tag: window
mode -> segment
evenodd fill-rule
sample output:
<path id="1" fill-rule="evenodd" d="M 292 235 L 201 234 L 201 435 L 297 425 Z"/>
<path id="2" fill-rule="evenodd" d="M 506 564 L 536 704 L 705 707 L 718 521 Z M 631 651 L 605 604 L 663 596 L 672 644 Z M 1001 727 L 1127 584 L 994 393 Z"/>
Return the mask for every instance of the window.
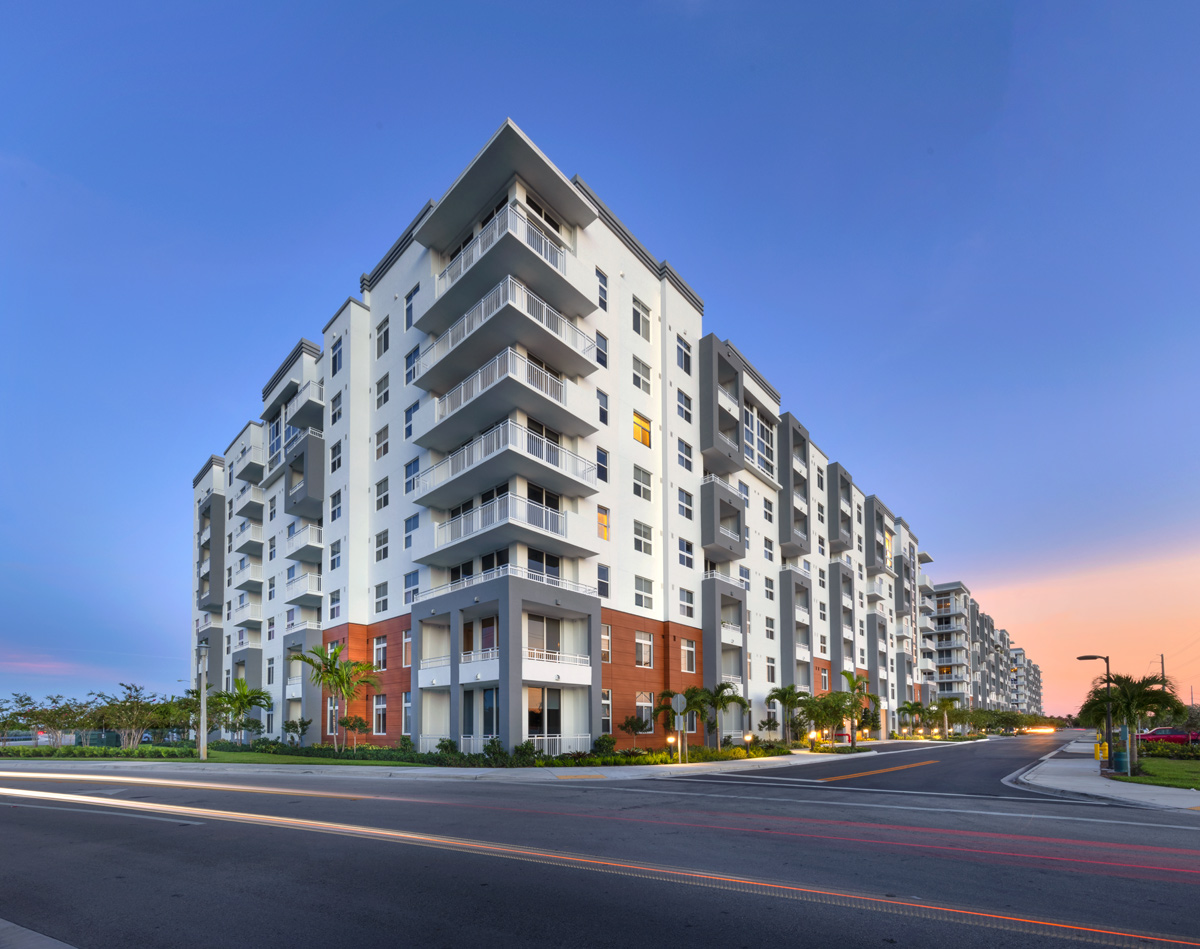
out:
<path id="1" fill-rule="evenodd" d="M 680 466 L 689 471 L 693 471 L 692 446 L 680 437 L 677 448 L 678 452 L 677 459 Z"/>
<path id="2" fill-rule="evenodd" d="M 412 649 L 411 630 L 405 630 L 402 634 L 402 653 L 401 658 L 403 667 L 407 668 L 411 666 L 411 658 Z"/>
<path id="3" fill-rule="evenodd" d="M 694 548 L 693 543 L 680 537 L 678 541 L 679 553 L 679 565 L 689 568 L 694 567 Z"/>
<path id="4" fill-rule="evenodd" d="M 388 582 L 375 585 L 375 612 L 385 612 L 388 607 Z"/>
<path id="5" fill-rule="evenodd" d="M 414 309 L 414 300 L 420 288 L 419 284 L 411 289 L 405 296 L 405 329 L 411 329 L 413 325 Z"/>
<path id="6" fill-rule="evenodd" d="M 373 722 L 374 728 L 373 733 L 376 735 L 384 735 L 386 732 L 386 695 L 375 695 L 373 706 Z"/>
<path id="7" fill-rule="evenodd" d="M 342 369 L 342 340 L 339 338 L 333 342 L 331 349 L 331 376 L 335 376 Z"/>
<path id="8" fill-rule="evenodd" d="M 769 578 L 765 578 L 764 582 L 765 584 L 765 594 L 767 600 L 775 600 L 775 584 L 773 579 Z"/>
<path id="9" fill-rule="evenodd" d="M 677 335 L 677 364 L 686 374 L 691 375 L 691 345 L 681 336 Z"/>
<path id="10" fill-rule="evenodd" d="M 644 362 L 635 356 L 632 356 L 632 380 L 635 387 L 648 394 L 651 392 L 651 371 L 649 366 Z"/>
<path id="11" fill-rule="evenodd" d="M 826 571 L 822 568 L 818 568 L 818 581 L 819 587 L 823 589 L 826 588 Z"/>
<path id="12" fill-rule="evenodd" d="M 647 609 L 653 609 L 653 580 L 635 576 L 635 606 Z"/>
<path id="13" fill-rule="evenodd" d="M 739 578 L 741 586 L 746 590 L 750 590 L 750 579 L 751 573 L 749 568 L 744 566 L 739 566 Z"/>
<path id="14" fill-rule="evenodd" d="M 597 522 L 598 538 L 605 540 L 610 540 L 610 513 L 609 508 L 597 505 Z"/>
<path id="15" fill-rule="evenodd" d="M 775 621 L 774 617 L 767 616 L 765 619 L 765 635 L 768 640 L 775 640 Z"/>
<path id="16" fill-rule="evenodd" d="M 821 689 L 828 692 L 829 686 L 829 670 L 824 668 L 820 669 L 821 675 Z"/>
<path id="17" fill-rule="evenodd" d="M 607 367 L 609 363 L 608 358 L 608 339 L 603 335 L 597 332 L 595 342 L 595 356 L 597 364 L 602 367 Z"/>
<path id="18" fill-rule="evenodd" d="M 597 447 L 596 454 L 597 480 L 607 482 L 608 480 L 608 471 L 609 455 L 607 451 Z"/>
<path id="19" fill-rule="evenodd" d="M 749 487 L 745 482 L 739 481 L 738 484 L 738 490 L 743 499 L 748 502 L 749 496 Z"/>
<path id="20" fill-rule="evenodd" d="M 266 685 L 273 685 L 275 681 L 275 677 L 274 658 L 270 658 L 267 660 L 266 681 Z"/>
<path id="21" fill-rule="evenodd" d="M 827 651 L 827 636 L 823 633 L 819 638 L 819 651 L 823 653 Z"/>
<path id="22" fill-rule="evenodd" d="M 633 472 L 633 495 L 647 501 L 651 501 L 651 473 L 635 464 Z"/>
<path id="23" fill-rule="evenodd" d="M 337 619 L 340 615 L 340 590 L 330 591 L 329 598 L 329 615 L 330 619 Z"/>
<path id="24" fill-rule="evenodd" d="M 681 642 L 681 668 L 683 672 L 690 673 L 696 673 L 696 643 L 694 640 L 684 639 Z"/>
<path id="25" fill-rule="evenodd" d="M 386 425 L 375 433 L 376 449 L 376 459 L 379 460 L 388 453 L 389 447 L 389 427 Z"/>
<path id="26" fill-rule="evenodd" d="M 767 683 L 772 684 L 776 682 L 776 662 L 775 657 L 767 656 L 766 659 Z"/>
<path id="27" fill-rule="evenodd" d="M 269 641 L 275 638 L 275 618 L 269 618 L 267 626 L 267 638 Z"/>
<path id="28" fill-rule="evenodd" d="M 822 535 L 818 535 L 817 539 L 818 541 L 818 555 L 825 555 L 825 539 Z"/>
<path id="29" fill-rule="evenodd" d="M 558 555 L 550 554 L 534 548 L 528 548 L 527 555 L 527 566 L 530 572 L 555 578 L 560 577 L 561 559 Z"/>
<path id="30" fill-rule="evenodd" d="M 645 306 L 635 299 L 633 303 L 632 312 L 632 327 L 635 333 L 639 334 L 644 340 L 649 340 L 650 336 L 650 326 L 649 311 Z"/>
<path id="31" fill-rule="evenodd" d="M 341 454 L 341 443 L 340 440 L 332 445 L 330 449 L 330 473 L 336 472 L 341 466 L 342 461 Z"/>
<path id="32" fill-rule="evenodd" d="M 649 419 L 634 411 L 633 416 L 635 441 L 647 447 L 651 447 L 651 425 Z"/>
<path id="33" fill-rule="evenodd" d="M 419 361 L 419 348 L 418 346 L 405 355 L 405 385 L 413 384 L 418 369 Z"/>
<path id="34" fill-rule="evenodd" d="M 330 518 L 331 522 L 340 518 L 342 511 L 342 504 L 341 491 L 334 491 L 330 498 Z"/>
<path id="35" fill-rule="evenodd" d="M 826 608 L 826 604 L 824 601 L 820 601 L 818 605 L 819 607 L 819 619 L 823 621 L 827 618 Z"/>
<path id="36" fill-rule="evenodd" d="M 390 373 L 386 373 L 376 382 L 376 408 L 380 409 L 389 401 L 390 395 Z"/>
<path id="37" fill-rule="evenodd" d="M 817 470 L 817 486 L 819 490 L 824 490 L 824 470 L 819 468 Z"/>
<path id="38" fill-rule="evenodd" d="M 390 318 L 386 318 L 376 327 L 376 355 L 377 359 L 383 356 L 388 350 L 390 346 Z"/>
<path id="39" fill-rule="evenodd" d="M 857 523 L 862 525 L 863 521 L 863 509 L 861 504 L 856 506 L 857 514 Z"/>
<path id="40" fill-rule="evenodd" d="M 331 425 L 339 421 L 342 414 L 342 401 L 341 392 L 333 395 L 330 404 L 330 419 Z"/>
<path id="41" fill-rule="evenodd" d="M 601 692 L 601 734 L 612 734 L 612 707 L 611 690 L 604 688 Z"/>
<path id="42" fill-rule="evenodd" d="M 419 458 L 412 460 L 405 465 L 405 486 L 404 490 L 405 494 L 411 493 L 415 489 L 417 480 L 419 473 Z"/>
<path id="43" fill-rule="evenodd" d="M 647 524 L 634 520 L 634 550 L 648 555 L 652 553 L 652 528 Z"/>
<path id="44" fill-rule="evenodd" d="M 404 575 L 404 603 L 409 604 L 413 603 L 419 593 L 419 571 L 412 571 Z"/>
<path id="45" fill-rule="evenodd" d="M 268 581 L 268 600 L 273 600 L 275 597 L 276 582 L 275 578 L 270 578 Z"/>
<path id="46" fill-rule="evenodd" d="M 685 518 L 691 520 L 694 516 L 694 500 L 692 495 L 681 488 L 678 491 L 678 510 L 680 515 Z"/>
<path id="47" fill-rule="evenodd" d="M 406 735 L 411 735 L 411 692 L 403 692 L 402 733 Z"/>
<path id="48" fill-rule="evenodd" d="M 635 636 L 635 665 L 644 668 L 653 668 L 653 638 L 650 632 L 636 631 Z"/>
<path id="49" fill-rule="evenodd" d="M 376 510 L 379 511 L 388 506 L 389 502 L 389 479 L 385 477 L 376 483 L 375 487 L 376 499 Z"/>
<path id="50" fill-rule="evenodd" d="M 773 523 L 773 502 L 768 499 L 764 499 L 764 507 L 763 514 L 764 518 L 767 523 Z"/>
<path id="51" fill-rule="evenodd" d="M 598 596 L 604 598 L 610 597 L 610 566 L 601 564 L 597 568 L 597 582 Z"/>
<path id="52" fill-rule="evenodd" d="M 340 566 L 341 540 L 330 543 L 330 571 L 336 569 Z"/>
<path id="53" fill-rule="evenodd" d="M 274 520 L 276 516 L 277 504 L 277 497 L 273 497 L 269 499 L 269 520 Z"/>
<path id="54" fill-rule="evenodd" d="M 690 423 L 692 420 L 692 399 L 680 390 L 677 390 L 677 413 L 684 421 Z"/>
<path id="55" fill-rule="evenodd" d="M 681 588 L 680 593 L 679 611 L 682 616 L 686 618 L 694 618 L 694 595 L 693 591 Z"/>
<path id="56" fill-rule="evenodd" d="M 374 654 L 373 656 L 374 664 L 376 670 L 385 671 L 387 668 L 387 635 L 373 638 Z"/>
<path id="57" fill-rule="evenodd" d="M 405 439 L 411 439 L 413 430 L 413 420 L 419 408 L 419 401 L 414 403 L 405 409 L 404 418 L 404 435 Z"/>
<path id="58" fill-rule="evenodd" d="M 611 625 L 607 624 L 601 624 L 601 661 L 604 663 L 611 663 Z"/>
<path id="59" fill-rule="evenodd" d="M 404 524 L 405 537 L 404 542 L 405 549 L 410 549 L 413 541 L 413 533 L 419 528 L 419 512 L 406 518 Z"/>
<path id="60" fill-rule="evenodd" d="M 268 560 L 273 561 L 276 557 L 276 538 L 270 538 L 268 542 Z"/>
<path id="61" fill-rule="evenodd" d="M 600 309 L 607 311 L 607 276 L 598 268 L 596 268 L 596 275 L 598 283 L 598 305 Z"/>
<path id="62" fill-rule="evenodd" d="M 384 530 L 376 534 L 375 541 L 375 559 L 377 563 L 383 560 L 387 559 L 389 547 L 388 534 L 388 530 Z"/>
<path id="63" fill-rule="evenodd" d="M 608 397 L 606 393 L 597 389 L 597 393 L 599 420 L 600 424 L 608 425 Z"/>
<path id="64" fill-rule="evenodd" d="M 326 730 L 327 734 L 332 735 L 335 733 L 337 722 L 337 710 L 334 697 L 330 696 L 327 700 L 327 715 Z"/>
<path id="65" fill-rule="evenodd" d="M 773 562 L 774 556 L 773 540 L 764 537 L 764 558 L 769 561 Z"/>
<path id="66" fill-rule="evenodd" d="M 649 691 L 636 692 L 635 699 L 635 705 L 637 717 L 641 719 L 651 727 L 645 734 L 652 734 L 654 730 L 654 717 L 653 713 L 654 705 L 654 693 Z"/>

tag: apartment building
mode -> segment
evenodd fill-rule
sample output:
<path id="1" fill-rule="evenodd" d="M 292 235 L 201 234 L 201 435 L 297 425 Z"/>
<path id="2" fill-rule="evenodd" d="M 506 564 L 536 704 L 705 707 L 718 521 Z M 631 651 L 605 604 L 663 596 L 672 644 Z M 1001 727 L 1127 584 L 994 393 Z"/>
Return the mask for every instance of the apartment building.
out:
<path id="1" fill-rule="evenodd" d="M 1019 712 L 1039 715 L 1043 714 L 1041 689 L 1041 674 L 1039 666 L 1029 659 L 1024 648 L 1013 646 L 1009 653 L 1010 691 L 1010 699 L 1011 707 Z"/>
<path id="2" fill-rule="evenodd" d="M 896 727 L 895 707 L 910 699 L 928 701 L 941 686 L 942 619 L 958 619 L 965 640 L 968 612 L 942 614 L 942 594 L 919 568 L 930 560 L 907 523 L 816 447 L 801 420 L 783 409 L 779 393 L 732 342 L 703 332 L 703 301 L 671 266 L 651 254 L 580 177 L 568 179 L 513 122 L 507 120 L 439 200 L 428 202 L 324 326 L 319 344 L 302 338 L 263 387 L 262 404 L 221 456 L 212 456 L 194 481 L 196 553 L 195 637 L 211 643 L 210 677 L 217 686 L 241 678 L 278 698 L 263 718 L 266 735 L 278 736 L 286 719 L 315 719 L 310 741 L 330 736 L 339 714 L 362 715 L 378 744 L 409 736 L 425 751 L 447 738 L 472 751 L 494 736 L 508 746 L 527 740 L 549 753 L 589 748 L 630 716 L 649 719 L 661 690 L 731 683 L 752 707 L 724 715 L 716 737 L 737 740 L 777 713 L 765 697 L 780 684 L 820 692 L 843 687 L 842 670 L 865 674 L 881 699 L 884 728 Z M 295 655 L 331 642 L 379 669 L 380 684 L 344 710 L 309 684 Z M 968 662 L 945 664 L 963 697 L 975 695 Z M 948 608 L 970 593 L 948 589 Z"/>

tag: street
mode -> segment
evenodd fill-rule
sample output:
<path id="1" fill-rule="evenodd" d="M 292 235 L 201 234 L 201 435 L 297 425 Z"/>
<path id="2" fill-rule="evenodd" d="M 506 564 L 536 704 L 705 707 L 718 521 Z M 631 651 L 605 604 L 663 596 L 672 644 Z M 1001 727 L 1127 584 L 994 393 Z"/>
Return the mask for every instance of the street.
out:
<path id="1" fill-rule="evenodd" d="M 392 769 L 348 768 L 336 775 L 200 769 L 195 763 L 87 770 L 40 762 L 0 765 L 0 918 L 82 949 L 177 947 L 462 945 L 474 939 L 492 945 L 766 945 L 912 946 L 1200 945 L 1195 888 L 1200 882 L 1200 812 L 1153 810 L 1043 796 L 1001 781 L 1066 742 L 1062 734 L 956 745 L 882 746 L 878 754 L 742 772 L 617 781 L 575 774 L 567 781 L 520 771 L 468 782 L 429 773 L 391 777 Z"/>

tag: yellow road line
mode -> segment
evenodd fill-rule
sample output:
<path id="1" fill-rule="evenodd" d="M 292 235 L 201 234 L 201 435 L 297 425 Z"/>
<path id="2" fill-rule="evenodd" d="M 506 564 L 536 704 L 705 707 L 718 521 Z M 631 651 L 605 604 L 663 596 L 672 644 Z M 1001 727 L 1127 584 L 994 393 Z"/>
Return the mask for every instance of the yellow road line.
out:
<path id="1" fill-rule="evenodd" d="M 597 774 L 565 775 L 561 774 L 555 776 L 561 780 L 584 779 L 603 779 L 606 777 L 601 774 Z"/>
<path id="2" fill-rule="evenodd" d="M 937 759 L 933 760 L 897 766 L 881 769 L 845 775 L 824 778 L 816 780 L 824 782 L 830 782 L 878 774 L 922 766 L 930 764 L 937 763 Z"/>

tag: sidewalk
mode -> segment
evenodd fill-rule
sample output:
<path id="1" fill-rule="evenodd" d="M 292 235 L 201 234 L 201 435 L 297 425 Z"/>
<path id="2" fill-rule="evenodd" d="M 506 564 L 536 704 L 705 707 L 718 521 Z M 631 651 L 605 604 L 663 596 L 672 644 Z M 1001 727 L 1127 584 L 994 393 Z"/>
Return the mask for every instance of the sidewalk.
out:
<path id="1" fill-rule="evenodd" d="M 1012 777 L 1014 783 L 1041 791 L 1150 808 L 1185 809 L 1200 811 L 1200 791 L 1133 783 L 1114 780 L 1101 776 L 1099 767 L 1101 763 L 1093 758 L 1095 739 L 1091 736 L 1071 742 L 1047 756 L 1031 768 Z M 1063 755 L 1087 755 L 1087 757 L 1059 757 Z"/>

